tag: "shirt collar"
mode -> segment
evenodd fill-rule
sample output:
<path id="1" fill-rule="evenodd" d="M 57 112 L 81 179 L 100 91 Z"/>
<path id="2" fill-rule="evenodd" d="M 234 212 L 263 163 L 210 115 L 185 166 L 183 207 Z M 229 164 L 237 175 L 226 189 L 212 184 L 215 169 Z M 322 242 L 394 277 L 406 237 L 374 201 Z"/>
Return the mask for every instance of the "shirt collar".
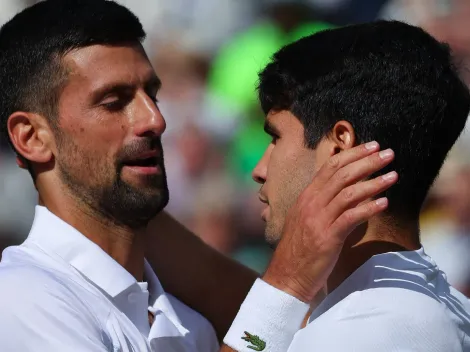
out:
<path id="1" fill-rule="evenodd" d="M 148 321 L 148 308 L 154 313 L 159 312 L 152 327 L 152 337 L 179 336 L 189 333 L 181 323 L 168 297 L 153 270 L 146 260 L 144 264 L 144 276 L 147 281 L 147 285 L 137 282 L 135 278 L 96 244 L 87 238 L 73 227 L 55 215 L 46 208 L 41 206 L 37 206 L 31 231 L 25 244 L 33 243 L 50 255 L 57 256 L 80 272 L 86 279 L 110 297 L 116 306 L 134 323 L 144 336 L 149 336 L 150 329 Z"/>
<path id="2" fill-rule="evenodd" d="M 148 284 L 148 290 L 150 294 L 149 301 L 149 309 L 154 315 L 157 310 L 161 310 L 170 320 L 174 324 L 184 330 L 182 323 L 175 311 L 172 304 L 169 299 L 161 284 L 150 265 L 146 260 L 144 266 L 144 271 L 145 279 Z"/>
<path id="3" fill-rule="evenodd" d="M 354 292 L 361 291 L 368 289 L 382 287 L 399 287 L 408 283 L 416 284 L 422 287 L 426 290 L 425 286 L 438 274 L 437 265 L 424 251 L 422 247 L 415 251 L 390 252 L 374 255 L 338 286 L 335 290 L 328 294 L 325 298 L 313 312 L 310 317 L 309 322 L 314 320 L 345 298 Z"/>
<path id="4" fill-rule="evenodd" d="M 73 227 L 52 213 L 47 208 L 40 206 L 36 206 L 35 217 L 27 242 L 33 242 L 47 253 L 53 253 L 57 255 L 76 269 L 89 280 L 113 298 L 137 283 L 136 279 L 111 257 L 97 245 L 82 234 Z"/>

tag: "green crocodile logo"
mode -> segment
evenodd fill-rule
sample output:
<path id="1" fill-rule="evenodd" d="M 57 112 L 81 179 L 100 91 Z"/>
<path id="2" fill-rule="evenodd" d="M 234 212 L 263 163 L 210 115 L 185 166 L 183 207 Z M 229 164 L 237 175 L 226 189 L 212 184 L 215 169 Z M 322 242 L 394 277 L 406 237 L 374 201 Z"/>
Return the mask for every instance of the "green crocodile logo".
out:
<path id="1" fill-rule="evenodd" d="M 245 331 L 246 332 L 244 332 L 246 336 L 242 337 L 242 339 L 250 343 L 251 343 L 251 345 L 247 347 L 256 351 L 262 351 L 264 350 L 266 346 L 266 342 L 260 339 L 259 336 L 253 335 Z"/>

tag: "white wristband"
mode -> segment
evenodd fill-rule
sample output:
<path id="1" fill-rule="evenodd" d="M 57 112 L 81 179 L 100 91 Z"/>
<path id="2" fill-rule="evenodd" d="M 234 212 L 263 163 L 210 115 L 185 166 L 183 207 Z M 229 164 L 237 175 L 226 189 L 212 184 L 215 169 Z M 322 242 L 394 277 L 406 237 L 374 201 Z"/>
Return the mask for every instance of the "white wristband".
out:
<path id="1" fill-rule="evenodd" d="M 266 351 L 273 352 L 286 352 L 293 339 L 294 335 L 300 328 L 310 306 L 294 297 L 268 284 L 261 279 L 257 279 L 251 289 L 240 309 L 230 329 L 224 339 L 224 343 L 233 349 L 240 352 Z"/>

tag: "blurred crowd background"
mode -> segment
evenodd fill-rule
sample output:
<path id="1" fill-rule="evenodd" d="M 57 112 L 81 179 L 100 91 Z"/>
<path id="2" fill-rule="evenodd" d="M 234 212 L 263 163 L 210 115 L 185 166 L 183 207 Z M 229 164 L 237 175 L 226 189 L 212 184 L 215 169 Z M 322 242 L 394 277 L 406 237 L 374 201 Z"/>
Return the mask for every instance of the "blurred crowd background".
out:
<path id="1" fill-rule="evenodd" d="M 287 43 L 320 30 L 378 19 L 395 19 L 422 26 L 438 38 L 449 43 L 463 68 L 470 63 L 470 0 L 464 0 L 167 0 L 118 0 L 132 10 L 141 20 L 148 34 L 145 47 L 163 84 L 158 103 L 168 124 L 163 140 L 171 201 L 167 210 L 213 247 L 260 272 L 266 267 L 272 251 L 263 240 L 264 226 L 260 219 L 261 205 L 257 197 L 258 186 L 251 178 L 251 171 L 270 140 L 263 132 L 263 116 L 257 104 L 255 91 L 258 71 L 266 64 L 273 53 Z M 449 157 L 431 193 L 422 215 L 422 240 L 426 250 L 447 274 L 450 282 L 470 296 L 470 135 L 465 132 Z M 17 168 L 13 154 L 4 141 L 0 141 L 0 248 L 23 241 L 27 235 L 33 218 L 37 197 L 28 173 Z M 37 2 L 33 0 L 0 0 L 0 24 L 5 22 L 24 7 Z M 470 76 L 465 68 L 462 75 L 470 84 Z"/>

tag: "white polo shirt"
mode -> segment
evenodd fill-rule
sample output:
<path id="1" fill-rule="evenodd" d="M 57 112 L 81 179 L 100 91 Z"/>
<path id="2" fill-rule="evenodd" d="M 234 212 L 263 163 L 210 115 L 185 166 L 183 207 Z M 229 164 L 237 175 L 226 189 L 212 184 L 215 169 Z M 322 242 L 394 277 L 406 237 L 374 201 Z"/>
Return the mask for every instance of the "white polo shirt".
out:
<path id="1" fill-rule="evenodd" d="M 138 283 L 135 278 L 100 248 L 76 230 L 43 207 L 38 206 L 31 231 L 27 239 L 22 245 L 5 249 L 0 265 L 0 351 L 5 352 L 38 352 L 65 351 L 69 352 L 140 351 L 178 351 L 205 352 L 218 351 L 219 347 L 214 330 L 207 320 L 169 294 L 165 293 L 155 274 L 146 262 L 145 273 L 146 283 Z M 154 314 L 155 319 L 151 329 L 148 320 L 148 310 Z"/>
<path id="2" fill-rule="evenodd" d="M 335 290 L 329 294 L 317 308 L 313 311 L 305 328 L 299 329 L 302 321 L 307 313 L 308 305 L 260 280 L 255 282 L 224 340 L 225 343 L 240 352 L 249 352 L 254 350 L 274 352 L 346 352 L 453 352 L 470 351 L 470 305 L 468 299 L 448 284 L 444 273 L 440 271 L 432 259 L 425 254 L 422 248 L 416 251 L 392 252 L 374 256 L 358 269 Z"/>
<path id="3" fill-rule="evenodd" d="M 424 249 L 415 251 L 387 253 L 374 256 L 357 270 L 324 300 L 314 311 L 307 326 L 295 335 L 288 352 L 322 351 L 335 352 L 345 351 L 370 352 L 384 351 L 445 352 L 470 351 L 470 305 L 467 298 L 448 284 L 444 273 L 440 271 L 432 259 L 425 254 Z"/>

